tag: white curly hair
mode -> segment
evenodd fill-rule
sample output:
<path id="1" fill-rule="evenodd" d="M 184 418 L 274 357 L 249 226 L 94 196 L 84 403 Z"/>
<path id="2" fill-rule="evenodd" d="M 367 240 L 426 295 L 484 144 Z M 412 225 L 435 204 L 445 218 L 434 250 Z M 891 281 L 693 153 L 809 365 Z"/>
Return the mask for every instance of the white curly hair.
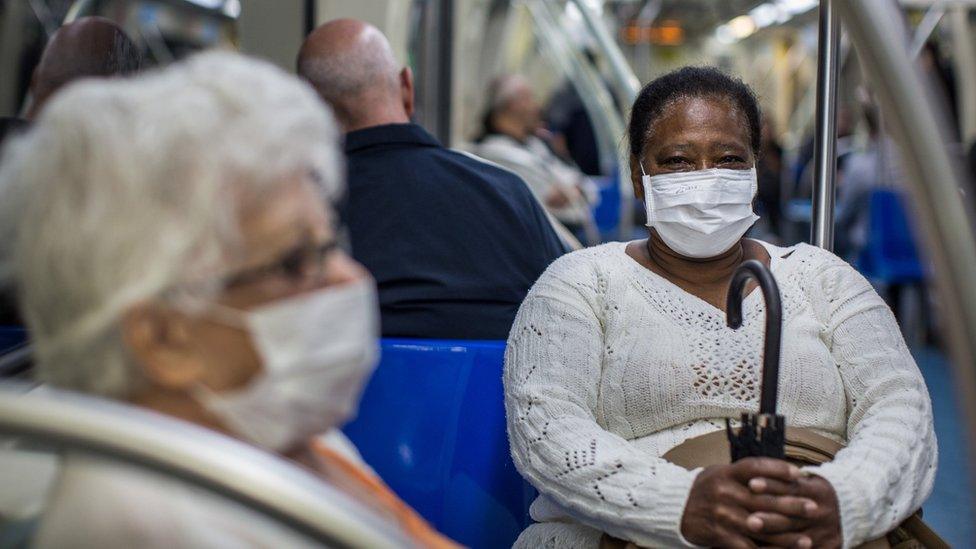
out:
<path id="1" fill-rule="evenodd" d="M 62 91 L 49 103 L 32 129 L 10 142 L 0 158 L 0 240 L 3 274 L 16 287 L 21 311 L 31 333 L 39 377 L 58 386 L 123 398 L 141 381 L 122 342 L 119 326 L 123 313 L 136 302 L 152 299 L 189 280 L 214 279 L 240 249 L 238 213 L 244 200 L 266 200 L 303 173 L 319 184 L 325 201 L 341 193 L 343 168 L 338 134 L 331 112 L 308 85 L 268 63 L 227 52 L 207 52 L 158 71 L 123 80 L 81 82 Z M 204 293 L 213 296 L 220 288 L 209 287 Z"/>

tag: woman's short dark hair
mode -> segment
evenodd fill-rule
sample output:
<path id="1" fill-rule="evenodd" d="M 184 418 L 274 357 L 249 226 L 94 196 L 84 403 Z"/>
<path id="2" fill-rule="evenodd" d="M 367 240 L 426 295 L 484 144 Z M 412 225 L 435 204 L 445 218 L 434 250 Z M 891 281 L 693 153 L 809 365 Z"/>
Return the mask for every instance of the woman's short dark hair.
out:
<path id="1" fill-rule="evenodd" d="M 755 155 L 758 156 L 761 144 L 761 115 L 756 96 L 750 88 L 739 79 L 728 75 L 714 67 L 684 67 L 653 80 L 644 87 L 633 104 L 629 127 L 629 133 L 631 154 L 639 159 L 642 154 L 649 128 L 662 114 L 667 107 L 679 99 L 691 97 L 719 97 L 727 99 L 747 117 L 750 135 L 750 143 Z"/>

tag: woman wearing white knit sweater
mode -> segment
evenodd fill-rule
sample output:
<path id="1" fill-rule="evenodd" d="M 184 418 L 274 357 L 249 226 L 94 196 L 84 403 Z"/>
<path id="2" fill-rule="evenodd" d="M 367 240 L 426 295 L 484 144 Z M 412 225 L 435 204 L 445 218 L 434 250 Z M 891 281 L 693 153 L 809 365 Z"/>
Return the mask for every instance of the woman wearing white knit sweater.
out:
<path id="1" fill-rule="evenodd" d="M 644 547 L 705 545 L 744 548 L 770 545 L 790 547 L 851 547 L 882 536 L 920 507 L 932 488 L 937 451 L 928 392 L 891 313 L 866 280 L 836 256 L 805 244 L 783 248 L 742 237 L 756 219 L 750 205 L 756 193 L 755 165 L 761 118 L 753 93 L 743 84 L 713 69 L 685 68 L 660 78 L 644 88 L 634 105 L 629 126 L 634 193 L 648 205 L 649 239 L 581 250 L 556 261 L 534 286 L 522 306 L 509 337 L 505 376 L 509 436 L 517 468 L 541 492 L 531 511 L 536 523 L 521 534 L 517 547 L 596 547 L 610 536 Z M 772 270 L 782 292 L 784 320 L 778 407 L 790 426 L 803 427 L 847 446 L 829 463 L 801 471 L 781 460 L 753 459 L 688 471 L 660 457 L 687 439 L 724 428 L 724 419 L 757 410 L 764 313 L 761 293 L 751 291 L 744 301 L 744 327 L 736 332 L 726 327 L 724 305 L 732 272 L 746 259 L 760 260 Z"/>

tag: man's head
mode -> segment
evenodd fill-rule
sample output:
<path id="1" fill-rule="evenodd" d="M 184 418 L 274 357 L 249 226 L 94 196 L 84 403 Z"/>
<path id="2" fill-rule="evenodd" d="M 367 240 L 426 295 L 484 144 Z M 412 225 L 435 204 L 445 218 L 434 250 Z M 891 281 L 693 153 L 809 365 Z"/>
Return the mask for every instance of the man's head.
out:
<path id="1" fill-rule="evenodd" d="M 338 119 L 347 131 L 383 124 L 408 122 L 413 113 L 414 105 L 413 77 L 410 69 L 399 65 L 387 40 L 378 29 L 361 21 L 350 19 L 339 19 L 324 24 L 313 31 L 302 45 L 297 62 L 298 73 L 312 84 L 322 98 L 332 106 Z"/>
<path id="2" fill-rule="evenodd" d="M 536 99 L 531 85 L 527 79 L 519 75 L 504 75 L 494 79 L 489 88 L 489 112 L 486 120 L 489 127 L 494 132 L 510 134 L 518 139 L 522 139 L 527 136 L 533 134 L 541 124 L 541 107 Z"/>
<path id="3" fill-rule="evenodd" d="M 110 20 L 98 17 L 85 17 L 65 25 L 56 31 L 49 41 L 33 74 L 30 89 L 33 101 L 26 117 L 34 119 L 53 94 L 70 82 L 87 77 L 106 77 L 129 74 L 137 71 L 141 63 L 139 50 L 123 30 Z"/>

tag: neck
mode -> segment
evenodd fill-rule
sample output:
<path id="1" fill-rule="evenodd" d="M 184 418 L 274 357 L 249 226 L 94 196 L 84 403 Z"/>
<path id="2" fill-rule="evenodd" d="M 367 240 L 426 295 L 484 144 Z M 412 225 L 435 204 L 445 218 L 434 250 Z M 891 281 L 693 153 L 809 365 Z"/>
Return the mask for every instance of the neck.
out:
<path id="1" fill-rule="evenodd" d="M 648 239 L 646 248 L 651 262 L 659 268 L 669 279 L 682 281 L 698 287 L 706 287 L 726 284 L 745 257 L 745 251 L 741 239 L 727 251 L 718 256 L 700 259 L 681 256 L 669 248 L 658 236 L 656 232 L 652 230 Z"/>
<path id="2" fill-rule="evenodd" d="M 368 102 L 368 98 L 364 98 L 363 103 L 345 112 L 341 109 L 336 109 L 336 113 L 346 133 L 376 126 L 384 126 L 388 124 L 406 124 L 410 123 L 410 117 L 401 103 L 389 100 Z"/>
<path id="3" fill-rule="evenodd" d="M 529 137 L 529 133 L 521 123 L 509 116 L 500 116 L 493 121 L 493 123 L 495 130 L 502 134 L 506 135 L 520 142 L 524 142 Z"/>
<path id="4" fill-rule="evenodd" d="M 359 116 L 341 120 L 342 125 L 347 133 L 361 129 L 377 126 L 392 124 L 403 124 L 410 123 L 410 118 L 402 107 L 398 108 L 390 107 L 390 108 L 371 110 Z"/>
<path id="5" fill-rule="evenodd" d="M 156 387 L 150 387 L 134 395 L 130 400 L 132 404 L 145 408 L 217 431 L 225 434 L 234 435 L 187 393 L 183 392 L 168 390 Z"/>

